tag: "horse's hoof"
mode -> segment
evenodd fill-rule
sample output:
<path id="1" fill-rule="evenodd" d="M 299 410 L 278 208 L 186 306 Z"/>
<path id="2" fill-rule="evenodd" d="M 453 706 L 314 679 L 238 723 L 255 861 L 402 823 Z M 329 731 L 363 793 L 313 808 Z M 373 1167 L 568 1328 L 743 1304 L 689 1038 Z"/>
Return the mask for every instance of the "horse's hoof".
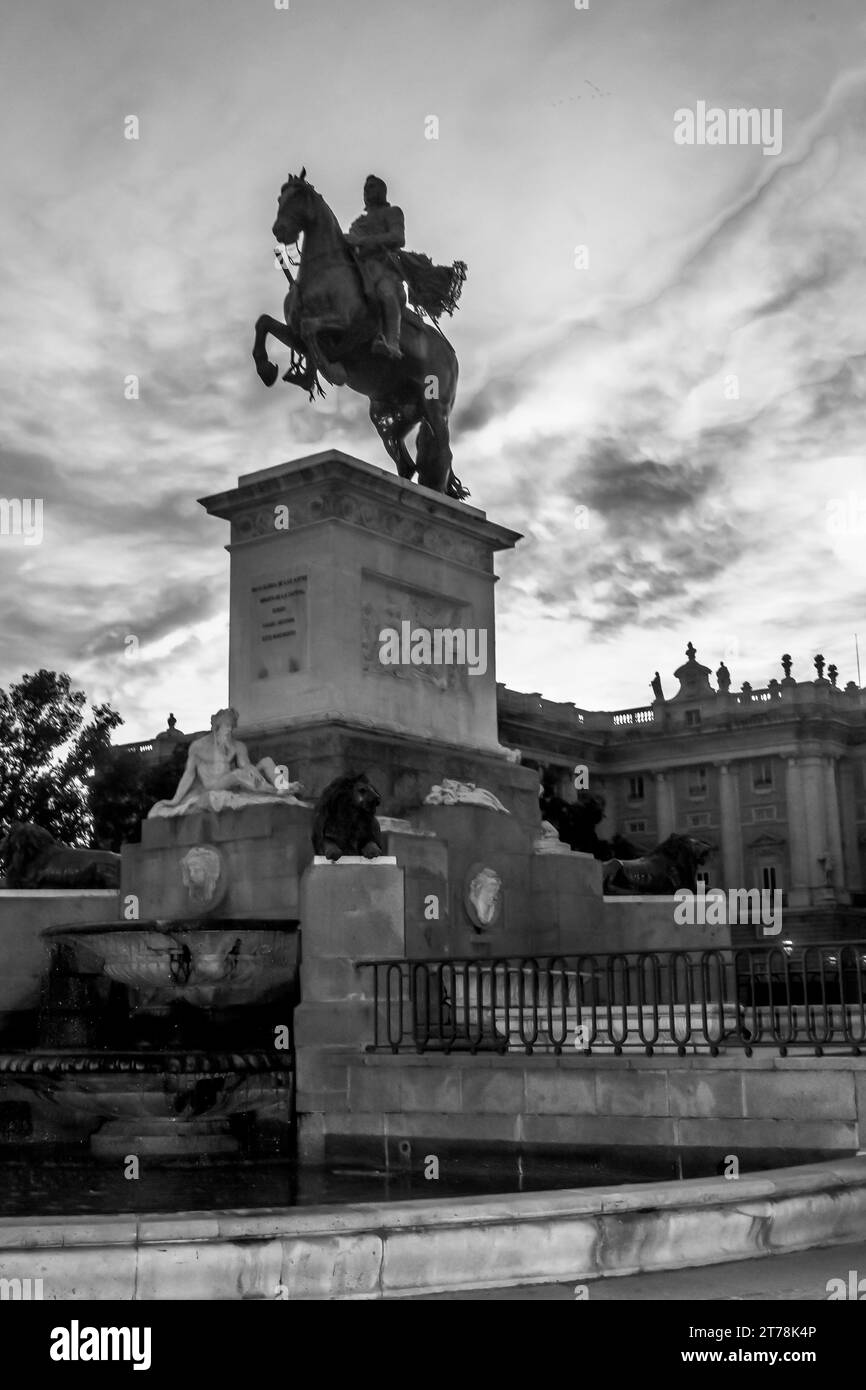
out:
<path id="1" fill-rule="evenodd" d="M 261 379 L 267 387 L 273 386 L 277 379 L 278 375 L 278 369 L 276 365 L 270 362 L 268 362 L 257 367 L 258 373 Z"/>

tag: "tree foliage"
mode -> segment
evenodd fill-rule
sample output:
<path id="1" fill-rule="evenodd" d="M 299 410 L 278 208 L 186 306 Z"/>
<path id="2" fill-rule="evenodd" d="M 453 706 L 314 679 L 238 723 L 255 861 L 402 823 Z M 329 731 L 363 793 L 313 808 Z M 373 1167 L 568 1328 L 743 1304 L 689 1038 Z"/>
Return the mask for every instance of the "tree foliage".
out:
<path id="1" fill-rule="evenodd" d="M 36 823 L 66 844 L 90 847 L 94 842 L 93 819 L 89 803 L 89 784 L 97 767 L 110 748 L 110 733 L 124 721 L 107 703 L 88 707 L 85 692 L 73 689 L 69 675 L 42 669 L 0 691 L 0 825 L 22 820 Z"/>
<path id="2" fill-rule="evenodd" d="M 175 791 L 186 763 L 187 745 L 185 741 L 173 747 L 170 755 L 153 763 L 131 749 L 109 749 L 99 762 L 90 788 L 90 803 L 96 836 L 104 848 L 119 850 L 121 844 L 139 842 L 141 823 L 155 802 L 170 798 Z"/>

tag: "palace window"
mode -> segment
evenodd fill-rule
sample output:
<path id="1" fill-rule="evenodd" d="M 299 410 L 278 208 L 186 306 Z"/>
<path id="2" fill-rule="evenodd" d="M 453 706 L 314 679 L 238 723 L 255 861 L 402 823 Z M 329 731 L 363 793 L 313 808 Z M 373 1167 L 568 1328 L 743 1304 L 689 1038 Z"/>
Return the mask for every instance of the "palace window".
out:
<path id="1" fill-rule="evenodd" d="M 688 794 L 691 799 L 701 799 L 707 796 L 707 772 L 706 767 L 702 766 L 690 770 L 689 775 Z"/>
<path id="2" fill-rule="evenodd" d="M 701 711 L 698 709 L 690 709 L 685 711 L 685 722 L 687 726 L 698 726 L 701 722 Z"/>
<path id="3" fill-rule="evenodd" d="M 699 812 L 688 814 L 687 821 L 689 828 L 697 828 L 710 825 L 710 812 Z"/>
<path id="4" fill-rule="evenodd" d="M 642 775 L 629 777 L 629 783 L 628 800 L 633 801 L 639 801 L 643 800 L 645 796 L 644 779 Z"/>
<path id="5" fill-rule="evenodd" d="M 705 888 L 709 888 L 709 873 L 705 870 L 696 870 L 696 884 L 704 883 Z"/>
<path id="6" fill-rule="evenodd" d="M 752 782 L 753 790 L 760 792 L 772 789 L 773 785 L 773 769 L 771 760 L 763 760 L 752 764 Z"/>
<path id="7" fill-rule="evenodd" d="M 777 817 L 777 807 L 773 805 L 771 806 L 760 806 L 752 808 L 752 821 L 762 821 L 775 820 Z"/>
<path id="8" fill-rule="evenodd" d="M 761 878 L 761 885 L 763 890 L 772 892 L 776 890 L 777 886 L 776 866 L 773 864 L 764 864 L 760 866 Z"/>
<path id="9" fill-rule="evenodd" d="M 647 827 L 647 822 L 644 820 L 634 820 L 626 823 L 626 828 L 629 833 L 646 833 Z"/>

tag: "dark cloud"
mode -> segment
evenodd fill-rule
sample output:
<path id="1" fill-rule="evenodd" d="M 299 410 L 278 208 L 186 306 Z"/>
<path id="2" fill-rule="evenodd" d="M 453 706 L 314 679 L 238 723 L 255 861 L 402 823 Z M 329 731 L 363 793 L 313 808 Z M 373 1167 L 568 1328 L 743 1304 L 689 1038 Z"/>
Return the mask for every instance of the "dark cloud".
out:
<path id="1" fill-rule="evenodd" d="M 468 434 L 481 429 L 492 420 L 512 412 L 527 388 L 527 380 L 516 373 L 498 376 L 486 382 L 464 400 L 458 395 L 452 420 L 455 436 Z"/>

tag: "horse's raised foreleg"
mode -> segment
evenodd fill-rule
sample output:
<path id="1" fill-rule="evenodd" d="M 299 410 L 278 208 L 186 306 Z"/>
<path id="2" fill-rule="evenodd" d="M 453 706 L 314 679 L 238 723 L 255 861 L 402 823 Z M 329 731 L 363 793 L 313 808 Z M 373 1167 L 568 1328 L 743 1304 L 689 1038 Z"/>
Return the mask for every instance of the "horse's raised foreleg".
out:
<path id="1" fill-rule="evenodd" d="M 341 363 L 330 360 L 319 342 L 319 333 L 326 331 L 340 331 L 344 326 L 338 318 L 321 316 L 302 319 L 300 327 L 303 338 L 313 356 L 316 366 L 331 383 L 338 386 L 346 384 L 348 379 L 346 371 Z"/>
<path id="2" fill-rule="evenodd" d="M 278 378 L 278 367 L 269 360 L 267 350 L 267 338 L 270 333 L 288 347 L 297 349 L 299 345 L 296 337 L 284 322 L 278 320 L 269 315 L 261 315 L 257 320 L 255 326 L 255 339 L 252 353 L 258 374 L 266 386 L 271 387 Z"/>
<path id="3" fill-rule="evenodd" d="M 336 386 L 345 386 L 349 376 L 341 361 L 332 361 L 318 339 L 318 335 L 328 332 L 332 334 L 341 334 L 346 328 L 345 322 L 335 314 L 318 314 L 317 317 L 301 318 L 300 327 L 304 341 L 309 344 L 310 350 L 323 377 L 327 377 Z"/>

